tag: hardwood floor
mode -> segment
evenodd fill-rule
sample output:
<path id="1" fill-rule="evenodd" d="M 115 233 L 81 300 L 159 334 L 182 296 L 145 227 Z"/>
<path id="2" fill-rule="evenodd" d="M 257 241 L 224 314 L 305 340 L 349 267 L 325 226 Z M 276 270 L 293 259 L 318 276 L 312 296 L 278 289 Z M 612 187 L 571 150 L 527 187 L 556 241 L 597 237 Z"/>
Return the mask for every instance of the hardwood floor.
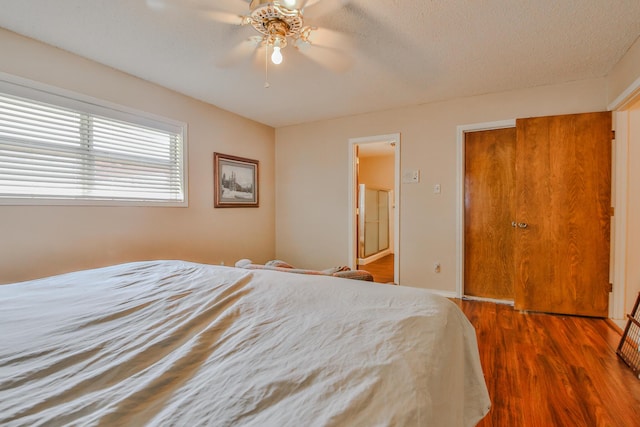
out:
<path id="1" fill-rule="evenodd" d="M 481 361 L 492 402 L 490 413 L 477 425 L 481 427 L 561 426 L 600 427 L 623 427 L 640 426 L 640 381 L 615 353 L 621 335 L 603 319 L 519 312 L 510 306 L 486 302 L 453 299 L 476 328 Z"/>
<path id="2" fill-rule="evenodd" d="M 364 265 L 358 266 L 359 269 L 365 270 L 371 273 L 374 278 L 374 282 L 381 283 L 394 283 L 394 254 L 389 254 L 378 260 Z"/>

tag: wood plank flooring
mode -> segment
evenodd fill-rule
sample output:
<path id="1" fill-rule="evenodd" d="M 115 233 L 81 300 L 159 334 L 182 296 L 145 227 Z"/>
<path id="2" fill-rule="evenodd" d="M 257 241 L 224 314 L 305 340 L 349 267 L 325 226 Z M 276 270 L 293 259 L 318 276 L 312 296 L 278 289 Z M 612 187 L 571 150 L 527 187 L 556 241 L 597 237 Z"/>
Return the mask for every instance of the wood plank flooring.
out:
<path id="1" fill-rule="evenodd" d="M 365 270 L 371 273 L 374 278 L 374 282 L 381 283 L 394 283 L 394 254 L 389 254 L 376 261 L 369 263 L 365 265 L 358 266 L 359 269 Z"/>
<path id="2" fill-rule="evenodd" d="M 476 301 L 452 299 L 462 309 L 476 329 L 481 360 L 492 403 L 492 410 L 477 426 L 482 427 L 570 426 L 591 427 L 627 427 L 640 426 L 640 381 L 615 353 L 620 337 L 619 332 L 602 319 L 520 312 L 507 305 Z"/>

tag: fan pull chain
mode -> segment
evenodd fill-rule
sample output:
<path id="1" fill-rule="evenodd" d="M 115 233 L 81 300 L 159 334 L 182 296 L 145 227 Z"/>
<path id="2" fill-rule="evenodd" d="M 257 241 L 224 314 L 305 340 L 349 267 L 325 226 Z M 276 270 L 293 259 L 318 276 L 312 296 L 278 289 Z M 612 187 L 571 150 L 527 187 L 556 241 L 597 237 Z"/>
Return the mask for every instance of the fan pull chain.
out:
<path id="1" fill-rule="evenodd" d="M 265 79 L 264 88 L 267 89 L 270 87 L 270 83 L 268 81 L 268 51 L 269 45 L 267 42 L 265 45 Z"/>

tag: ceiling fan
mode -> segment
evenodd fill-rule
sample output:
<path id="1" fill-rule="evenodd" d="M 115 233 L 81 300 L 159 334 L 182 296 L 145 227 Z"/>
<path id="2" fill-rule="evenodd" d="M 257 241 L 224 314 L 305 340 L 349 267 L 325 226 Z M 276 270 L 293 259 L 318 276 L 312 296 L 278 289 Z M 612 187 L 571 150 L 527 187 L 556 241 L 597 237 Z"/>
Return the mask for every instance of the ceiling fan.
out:
<path id="1" fill-rule="evenodd" d="M 274 64 L 280 64 L 283 59 L 281 49 L 286 48 L 289 38 L 295 43 L 310 43 L 309 38 L 311 32 L 318 28 L 305 25 L 302 11 L 307 1 L 285 0 L 274 1 L 264 0 L 252 0 L 250 4 L 250 15 L 243 17 L 243 23 L 252 25 L 258 32 L 262 34 L 262 43 L 274 50 L 270 58 Z"/>
<path id="2" fill-rule="evenodd" d="M 349 62 L 342 52 L 335 50 L 346 45 L 345 37 L 335 31 L 310 25 L 306 21 L 305 12 L 307 8 L 323 15 L 347 4 L 348 0 L 216 0 L 217 7 L 206 12 L 210 19 L 227 24 L 253 27 L 259 34 L 245 40 L 242 45 L 235 47 L 230 58 L 219 63 L 223 66 L 227 66 L 250 50 L 254 50 L 259 47 L 265 47 L 267 56 L 271 50 L 271 62 L 276 65 L 282 63 L 283 59 L 282 49 L 292 44 L 304 55 L 326 67 L 336 71 L 343 71 L 349 67 Z M 175 0 L 155 0 L 147 0 L 147 4 L 154 9 L 162 9 L 176 5 Z M 249 1 L 248 14 L 234 14 L 227 10 L 238 10 L 241 4 L 245 9 Z M 308 48 L 312 45 L 317 46 L 316 55 L 311 55 Z"/>

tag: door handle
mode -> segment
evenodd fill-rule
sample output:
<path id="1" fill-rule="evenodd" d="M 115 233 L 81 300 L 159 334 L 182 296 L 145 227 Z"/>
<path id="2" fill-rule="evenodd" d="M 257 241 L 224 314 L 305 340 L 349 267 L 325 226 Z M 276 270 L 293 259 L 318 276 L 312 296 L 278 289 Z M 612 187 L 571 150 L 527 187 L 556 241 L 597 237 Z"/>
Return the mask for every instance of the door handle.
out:
<path id="1" fill-rule="evenodd" d="M 528 224 L 526 223 L 518 223 L 517 225 L 518 227 L 523 229 L 528 227 Z"/>
<path id="2" fill-rule="evenodd" d="M 512 221 L 511 226 L 515 228 L 516 226 L 517 228 L 517 224 L 516 221 Z"/>

